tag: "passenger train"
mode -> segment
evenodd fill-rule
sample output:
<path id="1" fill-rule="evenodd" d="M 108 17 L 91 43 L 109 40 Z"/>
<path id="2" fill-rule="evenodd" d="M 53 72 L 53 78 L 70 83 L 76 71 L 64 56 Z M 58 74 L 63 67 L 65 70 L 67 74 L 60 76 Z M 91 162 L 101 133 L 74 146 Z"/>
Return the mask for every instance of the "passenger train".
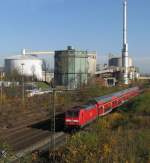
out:
<path id="1" fill-rule="evenodd" d="M 132 87 L 134 88 L 129 88 L 125 90 L 124 90 L 114 93 L 105 96 L 101 96 L 96 98 L 91 99 L 87 104 L 80 106 L 73 107 L 72 109 L 68 110 L 65 114 L 65 124 L 66 128 L 81 128 L 85 126 L 93 121 L 100 116 L 103 116 L 109 113 L 114 109 L 118 107 L 128 101 L 132 98 L 138 95 L 139 95 L 140 91 L 139 87 Z"/>

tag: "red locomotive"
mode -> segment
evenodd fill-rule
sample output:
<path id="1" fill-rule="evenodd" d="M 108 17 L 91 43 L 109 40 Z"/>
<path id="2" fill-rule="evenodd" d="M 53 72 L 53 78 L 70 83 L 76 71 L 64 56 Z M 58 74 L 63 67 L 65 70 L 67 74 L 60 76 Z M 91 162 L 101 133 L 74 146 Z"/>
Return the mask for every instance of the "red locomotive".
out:
<path id="1" fill-rule="evenodd" d="M 66 112 L 65 117 L 65 126 L 73 128 L 74 127 L 81 128 L 90 123 L 98 117 L 101 116 L 105 115 L 112 111 L 114 109 L 121 105 L 132 98 L 136 96 L 140 93 L 140 91 L 138 87 L 134 87 L 125 90 L 110 94 L 110 95 L 98 97 L 91 100 L 85 105 L 79 106 L 77 106 Z"/>

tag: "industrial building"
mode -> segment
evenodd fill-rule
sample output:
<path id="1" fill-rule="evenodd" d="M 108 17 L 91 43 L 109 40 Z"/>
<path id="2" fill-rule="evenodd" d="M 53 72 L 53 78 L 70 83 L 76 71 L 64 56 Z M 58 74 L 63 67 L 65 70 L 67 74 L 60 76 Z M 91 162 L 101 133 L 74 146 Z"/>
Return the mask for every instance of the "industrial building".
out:
<path id="1" fill-rule="evenodd" d="M 122 67 L 122 59 L 123 58 L 119 57 L 111 56 L 113 57 L 109 57 L 108 64 L 109 67 Z"/>
<path id="2" fill-rule="evenodd" d="M 123 84 L 128 84 L 132 81 L 139 78 L 140 75 L 139 72 L 138 68 L 133 65 L 133 62 L 131 57 L 129 57 L 128 53 L 128 49 L 127 32 L 127 0 L 124 0 L 123 3 L 123 39 L 122 56 L 120 57 L 118 57 L 111 55 L 109 57 L 107 69 L 106 67 L 98 67 L 98 71 L 96 72 L 96 76 L 103 78 L 107 81 L 108 81 L 108 86 L 109 84 L 110 79 L 114 79 L 115 78 L 117 83 L 119 81 L 125 83 Z M 115 80 L 111 80 L 114 81 L 115 83 Z"/>
<path id="3" fill-rule="evenodd" d="M 18 56 L 13 56 L 9 58 L 6 58 L 5 61 L 5 71 L 6 75 L 9 75 L 15 73 L 13 72 L 17 72 L 19 75 L 23 75 L 29 77 L 33 77 L 39 80 L 42 80 L 42 60 L 38 58 L 33 56 L 21 55 L 16 55 Z"/>
<path id="4" fill-rule="evenodd" d="M 110 67 L 114 67 L 112 66 L 119 67 L 123 67 L 122 62 L 122 57 L 110 56 L 109 55 L 108 66 Z M 128 67 L 132 67 L 133 66 L 133 62 L 131 57 L 128 57 Z"/>
<path id="5" fill-rule="evenodd" d="M 109 57 L 108 63 L 108 67 L 114 69 L 119 69 L 120 71 L 119 77 L 121 78 L 122 74 L 124 70 L 122 63 L 122 57 L 118 57 L 113 56 Z M 128 57 L 128 73 L 129 71 L 128 75 L 128 79 L 131 80 L 135 79 L 136 77 L 136 73 L 138 73 L 138 69 L 134 66 L 133 67 L 133 62 L 131 57 Z"/>
<path id="6" fill-rule="evenodd" d="M 68 46 L 66 50 L 63 50 L 55 51 L 55 61 L 54 74 L 55 86 L 63 86 L 67 88 L 68 89 L 74 89 L 78 88 L 82 85 L 87 83 L 88 79 L 94 75 L 95 75 L 96 69 L 96 52 L 92 52 L 80 50 L 77 50 L 73 48 L 70 46 Z"/>
<path id="7" fill-rule="evenodd" d="M 96 52 L 94 51 L 92 52 L 86 51 L 88 56 L 88 73 L 91 77 L 92 76 L 95 74 L 96 70 Z"/>

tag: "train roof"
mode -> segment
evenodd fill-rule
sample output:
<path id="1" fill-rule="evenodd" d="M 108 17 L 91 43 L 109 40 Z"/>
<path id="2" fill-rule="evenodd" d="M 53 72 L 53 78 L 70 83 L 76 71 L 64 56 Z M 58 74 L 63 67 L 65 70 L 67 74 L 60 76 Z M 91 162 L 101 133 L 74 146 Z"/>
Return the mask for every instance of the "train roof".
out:
<path id="1" fill-rule="evenodd" d="M 91 104 L 87 104 L 89 105 L 82 105 L 81 108 L 83 109 L 87 109 L 87 110 L 92 108 L 93 107 L 95 106 Z"/>
<path id="2" fill-rule="evenodd" d="M 107 95 L 101 96 L 93 99 L 97 102 L 101 102 L 99 101 L 103 102 L 107 102 L 111 100 L 113 96 L 114 97 L 118 97 L 130 91 L 138 89 L 138 87 L 132 87 L 134 88 L 129 88 L 118 92 Z"/>
<path id="3" fill-rule="evenodd" d="M 112 95 L 104 95 L 106 96 L 102 96 L 95 98 L 94 98 L 97 102 L 102 101 L 103 102 L 107 102 L 111 100 L 112 99 Z"/>
<path id="4" fill-rule="evenodd" d="M 92 99 L 88 99 L 90 100 L 84 105 L 93 105 L 97 104 L 97 101 L 93 98 Z"/>
<path id="5" fill-rule="evenodd" d="M 81 106 L 76 106 L 74 107 L 73 107 L 69 110 L 67 111 L 76 111 L 81 109 Z"/>
<path id="6" fill-rule="evenodd" d="M 87 110 L 92 108 L 96 105 L 92 104 L 88 103 L 90 104 L 80 105 L 82 106 L 76 106 L 72 108 L 69 110 L 67 111 L 80 111 L 78 110 L 83 109 Z"/>
<path id="7" fill-rule="evenodd" d="M 112 100 L 113 97 L 118 97 L 130 91 L 138 89 L 138 87 L 132 87 L 134 88 L 129 88 L 118 92 L 107 95 L 102 96 L 90 99 L 85 105 L 77 106 L 74 107 L 70 110 L 73 111 L 73 110 L 76 111 L 82 109 L 87 109 L 87 110 L 94 106 L 97 102 L 107 102 L 111 100 Z"/>

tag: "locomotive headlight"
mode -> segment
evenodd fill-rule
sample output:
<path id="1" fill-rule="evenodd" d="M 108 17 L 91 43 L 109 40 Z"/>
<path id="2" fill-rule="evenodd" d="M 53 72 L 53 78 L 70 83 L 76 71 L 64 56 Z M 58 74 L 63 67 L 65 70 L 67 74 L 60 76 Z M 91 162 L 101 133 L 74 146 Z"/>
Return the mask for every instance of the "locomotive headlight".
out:
<path id="1" fill-rule="evenodd" d="M 79 122 L 79 120 L 75 120 L 67 119 L 64 121 L 69 122 Z"/>
<path id="2" fill-rule="evenodd" d="M 71 122 L 73 120 L 68 119 L 64 120 L 67 122 Z"/>
<path id="3" fill-rule="evenodd" d="M 71 120 L 74 122 L 79 122 L 79 120 Z"/>

